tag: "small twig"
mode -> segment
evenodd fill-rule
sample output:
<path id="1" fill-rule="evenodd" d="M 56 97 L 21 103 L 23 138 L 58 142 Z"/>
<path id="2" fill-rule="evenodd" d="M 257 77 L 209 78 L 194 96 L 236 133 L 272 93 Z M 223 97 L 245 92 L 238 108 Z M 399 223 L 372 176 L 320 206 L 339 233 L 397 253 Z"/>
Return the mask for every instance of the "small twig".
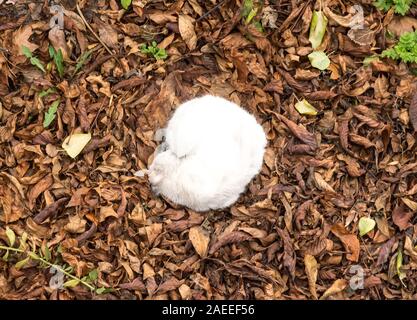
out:
<path id="1" fill-rule="evenodd" d="M 84 23 L 87 27 L 93 34 L 95 37 L 102 45 L 110 55 L 116 59 L 119 64 L 121 64 L 121 62 L 119 60 L 108 47 L 95 32 L 90 25 L 86 20 L 80 8 L 78 3 L 77 2 L 76 7 L 78 12 L 80 16 Z"/>
<path id="2" fill-rule="evenodd" d="M 87 240 L 93 236 L 97 230 L 97 225 L 94 223 L 92 223 L 91 227 L 85 232 L 76 238 L 79 247 L 79 245 L 80 245 Z"/>
<path id="3" fill-rule="evenodd" d="M 53 203 L 49 205 L 39 212 L 33 219 L 37 224 L 40 224 L 50 216 L 57 213 L 57 212 L 63 205 L 65 203 L 71 198 L 68 197 L 64 197 L 59 199 Z"/>
<path id="4" fill-rule="evenodd" d="M 71 274 L 64 270 L 61 266 L 51 263 L 32 252 L 29 252 L 29 253 L 24 250 L 16 248 L 8 247 L 4 246 L 0 246 L 0 249 L 13 251 L 15 252 L 24 253 L 28 255 L 31 258 L 35 260 L 40 261 L 45 264 L 49 266 L 54 268 L 68 277 L 74 280 L 78 281 L 93 291 L 95 290 L 94 286 L 93 286 L 79 278 Z"/>
<path id="5" fill-rule="evenodd" d="M 214 11 L 219 8 L 220 8 L 220 6 L 225 2 L 229 0 L 223 0 L 211 9 L 208 11 L 203 15 L 197 19 L 195 20 L 195 24 L 196 23 L 207 17 L 209 15 Z"/>

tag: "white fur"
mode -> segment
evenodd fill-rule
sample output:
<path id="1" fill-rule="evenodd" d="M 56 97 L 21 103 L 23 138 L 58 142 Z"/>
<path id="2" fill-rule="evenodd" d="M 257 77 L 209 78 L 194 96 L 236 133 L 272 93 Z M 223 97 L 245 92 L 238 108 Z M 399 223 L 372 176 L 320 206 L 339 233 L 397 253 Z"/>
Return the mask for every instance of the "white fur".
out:
<path id="1" fill-rule="evenodd" d="M 265 133 L 254 117 L 236 104 L 219 97 L 211 96 L 205 96 L 200 98 L 193 99 L 179 106 L 170 120 L 165 132 L 166 141 L 157 150 L 155 158 L 149 169 L 149 178 L 153 189 L 156 193 L 160 193 L 175 203 L 183 205 L 197 211 L 204 211 L 228 207 L 234 203 L 250 181 L 261 169 L 266 141 Z"/>

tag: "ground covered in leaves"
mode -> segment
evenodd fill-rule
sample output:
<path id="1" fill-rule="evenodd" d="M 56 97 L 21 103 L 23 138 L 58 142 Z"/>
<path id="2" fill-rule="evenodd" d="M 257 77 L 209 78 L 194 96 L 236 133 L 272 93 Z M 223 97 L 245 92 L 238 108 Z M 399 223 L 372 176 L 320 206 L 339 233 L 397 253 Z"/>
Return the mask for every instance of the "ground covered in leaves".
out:
<path id="1" fill-rule="evenodd" d="M 311 1 L 289 0 L 250 1 L 230 0 L 141 0 L 127 1 L 109 0 L 87 1 L 63 0 L 58 3 L 64 9 L 61 19 L 49 1 L 0 0 L 0 255 L 0 299 L 417 299 L 417 190 L 416 133 L 417 128 L 416 65 L 374 56 L 395 44 L 394 37 L 417 26 L 415 5 L 405 16 L 378 10 L 370 0 Z M 152 195 L 147 178 L 133 175 L 136 171 L 148 168 L 157 144 L 154 136 L 182 101 L 208 93 L 229 98 L 255 115 L 267 134 L 268 143 L 262 171 L 250 184 L 247 192 L 230 209 L 199 214 Z M 319 48 L 330 58 L 330 65 L 322 71 L 312 66 L 307 56 L 313 51 L 308 35 L 314 11 L 322 10 L 329 22 Z M 355 3 L 363 8 L 364 28 L 358 30 L 349 25 Z M 62 143 L 80 132 L 72 159 Z M 318 111 L 300 114 L 294 106 L 304 99 Z"/>

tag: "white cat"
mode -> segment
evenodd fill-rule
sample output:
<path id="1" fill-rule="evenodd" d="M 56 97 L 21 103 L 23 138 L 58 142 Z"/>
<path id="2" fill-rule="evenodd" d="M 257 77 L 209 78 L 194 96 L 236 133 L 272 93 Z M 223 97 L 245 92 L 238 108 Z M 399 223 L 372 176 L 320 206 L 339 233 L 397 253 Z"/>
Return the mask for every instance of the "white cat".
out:
<path id="1" fill-rule="evenodd" d="M 165 141 L 158 149 L 149 170 L 149 179 L 154 191 L 163 195 L 175 203 L 183 205 L 197 211 L 204 211 L 228 207 L 234 203 L 250 181 L 261 169 L 266 141 L 265 133 L 254 117 L 236 104 L 219 97 L 207 95 L 202 97 L 193 99 L 179 106 L 164 131 Z"/>

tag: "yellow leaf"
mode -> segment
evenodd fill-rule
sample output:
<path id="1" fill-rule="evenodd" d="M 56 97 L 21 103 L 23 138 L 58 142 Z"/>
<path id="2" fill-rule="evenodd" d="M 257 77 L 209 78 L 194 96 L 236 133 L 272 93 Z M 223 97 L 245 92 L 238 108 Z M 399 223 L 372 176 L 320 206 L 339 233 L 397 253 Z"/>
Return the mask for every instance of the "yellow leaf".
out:
<path id="1" fill-rule="evenodd" d="M 83 149 L 91 139 L 91 133 L 84 134 L 80 133 L 79 133 L 68 136 L 65 140 L 62 145 L 63 148 L 71 158 L 75 158 Z"/>
<path id="2" fill-rule="evenodd" d="M 327 298 L 332 295 L 336 294 L 343 291 L 347 285 L 347 281 L 344 279 L 338 279 L 332 284 L 330 288 L 327 289 L 320 299 L 321 300 L 323 300 Z"/>
<path id="3" fill-rule="evenodd" d="M 305 99 L 303 99 L 303 100 L 296 103 L 295 106 L 296 109 L 300 114 L 305 115 L 317 115 L 318 111 Z"/>
<path id="4" fill-rule="evenodd" d="M 360 233 L 360 236 L 362 236 L 373 230 L 376 224 L 375 220 L 372 219 L 367 217 L 361 217 L 358 224 L 358 228 Z"/>
<path id="5" fill-rule="evenodd" d="M 65 287 L 69 287 L 71 288 L 77 286 L 80 282 L 81 281 L 77 279 L 73 279 L 71 280 L 70 280 L 64 283 L 63 286 Z"/>
<path id="6" fill-rule="evenodd" d="M 12 248 L 15 242 L 15 237 L 16 239 L 14 231 L 8 227 L 6 227 L 6 232 L 5 232 L 9 242 L 9 244 Z"/>

